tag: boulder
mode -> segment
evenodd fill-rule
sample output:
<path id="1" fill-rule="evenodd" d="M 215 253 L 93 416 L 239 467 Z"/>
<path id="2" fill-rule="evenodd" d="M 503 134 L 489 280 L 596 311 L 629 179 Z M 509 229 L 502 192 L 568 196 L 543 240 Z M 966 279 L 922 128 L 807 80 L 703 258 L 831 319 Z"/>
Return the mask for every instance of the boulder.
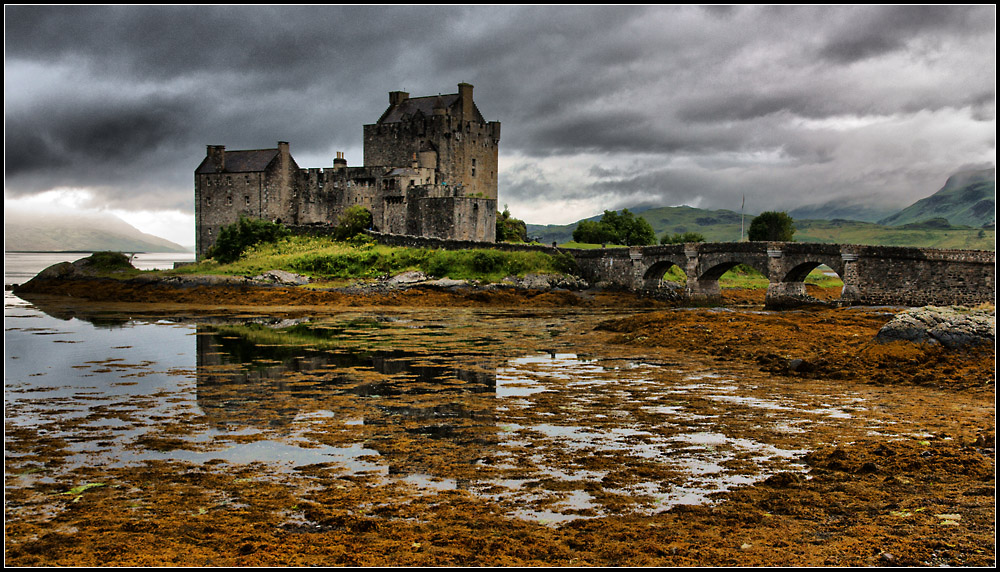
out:
<path id="1" fill-rule="evenodd" d="M 959 306 L 945 307 L 928 306 L 908 310 L 898 314 L 880 330 L 875 339 L 880 342 L 887 342 L 903 340 L 918 343 L 940 344 L 948 348 L 956 348 L 995 343 L 995 309 L 971 309 Z"/>
<path id="2" fill-rule="evenodd" d="M 276 284 L 291 285 L 302 285 L 307 284 L 311 281 L 308 277 L 289 272 L 282 270 L 271 270 L 253 278 L 254 281 Z"/>

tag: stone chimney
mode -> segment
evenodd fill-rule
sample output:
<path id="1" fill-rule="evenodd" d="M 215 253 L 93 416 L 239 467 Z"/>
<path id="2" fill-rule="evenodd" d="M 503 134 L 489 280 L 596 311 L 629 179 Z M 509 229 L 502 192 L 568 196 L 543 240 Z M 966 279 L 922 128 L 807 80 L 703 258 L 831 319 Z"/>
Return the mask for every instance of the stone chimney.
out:
<path id="1" fill-rule="evenodd" d="M 401 91 L 394 91 L 389 93 L 391 106 L 396 106 L 400 104 L 409 98 L 409 93 Z"/>
<path id="2" fill-rule="evenodd" d="M 462 121 L 469 121 L 472 119 L 474 106 L 473 101 L 473 85 L 466 83 L 459 83 L 458 86 L 461 109 Z"/>
<path id="3" fill-rule="evenodd" d="M 284 188 L 290 188 L 292 179 L 291 178 L 291 160 L 289 143 L 284 141 L 278 141 L 277 146 L 279 154 L 280 175 Z"/>
<path id="4" fill-rule="evenodd" d="M 342 151 L 336 152 L 336 157 L 333 162 L 333 168 L 337 169 L 347 168 L 347 162 Z"/>
<path id="5" fill-rule="evenodd" d="M 221 172 L 225 170 L 225 146 L 217 145 L 207 145 L 207 156 L 211 161 L 216 171 Z"/>

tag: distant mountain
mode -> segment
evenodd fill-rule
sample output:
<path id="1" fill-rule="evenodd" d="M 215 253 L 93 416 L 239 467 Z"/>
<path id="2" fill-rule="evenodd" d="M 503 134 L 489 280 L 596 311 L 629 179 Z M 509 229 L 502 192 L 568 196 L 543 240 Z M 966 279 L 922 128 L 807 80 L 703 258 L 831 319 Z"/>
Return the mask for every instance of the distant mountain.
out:
<path id="1" fill-rule="evenodd" d="M 840 219 L 827 220 L 795 219 L 795 241 L 810 242 L 987 250 L 995 250 L 995 231 L 991 228 L 954 227 L 943 219 L 892 227 L 864 221 Z M 741 214 L 727 210 L 708 210 L 689 207 L 664 207 L 645 210 L 641 214 L 653 228 L 657 237 L 687 232 L 698 232 L 711 242 L 737 241 L 744 236 L 755 214 L 748 214 L 741 220 Z M 565 225 L 528 225 L 528 235 L 543 244 L 572 242 L 572 233 L 578 223 Z M 601 214 L 586 220 L 600 220 Z"/>
<path id="2" fill-rule="evenodd" d="M 935 219 L 944 219 L 953 226 L 968 226 L 978 228 L 995 228 L 996 209 L 995 180 L 995 169 L 987 169 L 957 173 L 949 177 L 943 188 L 931 196 L 918 201 L 895 214 L 879 220 L 879 224 L 890 226 L 899 226 L 920 223 Z"/>
<path id="3" fill-rule="evenodd" d="M 4 251 L 97 251 L 144 252 L 190 252 L 191 250 L 168 240 L 142 232 L 114 215 L 83 213 L 44 214 L 6 209 L 4 220 Z"/>
<path id="4" fill-rule="evenodd" d="M 836 219 L 869 222 L 873 223 L 896 213 L 897 209 L 881 207 L 875 207 L 847 202 L 841 200 L 832 201 L 819 205 L 809 205 L 793 209 L 787 212 L 793 219 L 830 220 Z"/>
<path id="5" fill-rule="evenodd" d="M 659 238 L 666 233 L 674 233 L 699 232 L 709 241 L 739 241 L 741 230 L 741 214 L 728 210 L 707 210 L 685 206 L 675 207 L 643 208 L 631 212 L 639 214 L 649 222 Z M 580 221 L 565 225 L 527 225 L 528 235 L 543 244 L 572 242 L 572 234 Z M 747 229 L 754 215 L 747 214 L 744 221 Z M 603 214 L 583 220 L 601 220 Z"/>
<path id="6" fill-rule="evenodd" d="M 853 203 L 833 201 L 824 204 L 797 208 L 789 212 L 795 222 L 797 241 L 809 242 L 990 250 L 995 250 L 995 170 L 989 169 L 957 173 L 951 177 L 940 191 L 900 211 L 894 212 Z M 709 242 L 737 241 L 744 237 L 755 214 L 742 214 L 727 210 L 708 210 L 682 206 L 681 207 L 637 208 L 629 210 L 647 219 L 658 237 L 689 232 L 701 233 Z M 578 222 L 564 225 L 527 225 L 528 236 L 543 244 L 570 242 Z M 584 220 L 600 220 L 603 215 L 597 215 Z"/>

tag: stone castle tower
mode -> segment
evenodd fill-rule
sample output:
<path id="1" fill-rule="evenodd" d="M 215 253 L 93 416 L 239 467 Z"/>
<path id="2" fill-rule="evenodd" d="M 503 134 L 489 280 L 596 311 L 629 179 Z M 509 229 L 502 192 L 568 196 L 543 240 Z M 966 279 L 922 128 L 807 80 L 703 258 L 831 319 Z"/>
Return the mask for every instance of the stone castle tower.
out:
<path id="1" fill-rule="evenodd" d="M 291 155 L 287 141 L 272 149 L 226 151 L 224 146 L 208 145 L 206 157 L 195 171 L 196 253 L 202 259 L 223 227 L 237 221 L 241 215 L 292 225 L 336 224 L 345 209 L 358 204 L 372 212 L 374 230 L 386 233 L 488 242 L 495 241 L 498 157 L 500 123 L 486 121 L 473 101 L 473 86 L 461 83 L 456 94 L 411 98 L 404 92 L 389 92 L 389 106 L 375 124 L 364 125 L 364 167 L 349 167 L 339 151 L 331 167 L 300 169 Z"/>

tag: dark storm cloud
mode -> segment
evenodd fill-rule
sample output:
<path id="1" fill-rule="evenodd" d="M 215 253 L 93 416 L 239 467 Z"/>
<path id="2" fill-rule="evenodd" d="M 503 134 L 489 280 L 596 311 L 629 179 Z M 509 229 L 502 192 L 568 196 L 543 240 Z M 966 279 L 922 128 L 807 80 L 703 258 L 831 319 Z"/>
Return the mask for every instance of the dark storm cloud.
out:
<path id="1" fill-rule="evenodd" d="M 948 30 L 960 33 L 988 31 L 990 22 L 981 18 L 982 11 L 973 6 L 873 6 L 860 8 L 857 17 L 844 25 L 834 29 L 831 36 L 819 52 L 820 56 L 841 63 L 848 63 L 902 49 L 909 43 L 927 33 L 934 35 Z"/>
<path id="2" fill-rule="evenodd" d="M 877 178 L 863 189 L 885 188 L 884 194 L 929 193 L 957 165 L 984 160 L 995 152 L 993 139 L 961 131 L 977 121 L 988 131 L 995 122 L 995 6 L 483 6 L 5 6 L 6 193 L 15 196 L 61 186 L 92 187 L 109 203 L 174 205 L 192 211 L 191 175 L 209 144 L 254 149 L 289 140 L 300 167 L 326 166 L 336 150 L 348 151 L 352 164 L 361 163 L 361 126 L 375 121 L 386 107 L 389 91 L 402 90 L 418 95 L 454 92 L 459 81 L 473 83 L 477 106 L 489 120 L 501 120 L 501 202 L 608 196 L 607 204 L 636 199 L 731 204 L 730 192 L 804 200 L 802 178 L 820 178 L 816 185 L 844 194 L 858 187 L 852 177 Z M 873 167 L 871 147 L 890 165 Z M 597 166 L 574 157 L 592 155 Z M 924 171 L 941 171 L 931 183 Z"/>

